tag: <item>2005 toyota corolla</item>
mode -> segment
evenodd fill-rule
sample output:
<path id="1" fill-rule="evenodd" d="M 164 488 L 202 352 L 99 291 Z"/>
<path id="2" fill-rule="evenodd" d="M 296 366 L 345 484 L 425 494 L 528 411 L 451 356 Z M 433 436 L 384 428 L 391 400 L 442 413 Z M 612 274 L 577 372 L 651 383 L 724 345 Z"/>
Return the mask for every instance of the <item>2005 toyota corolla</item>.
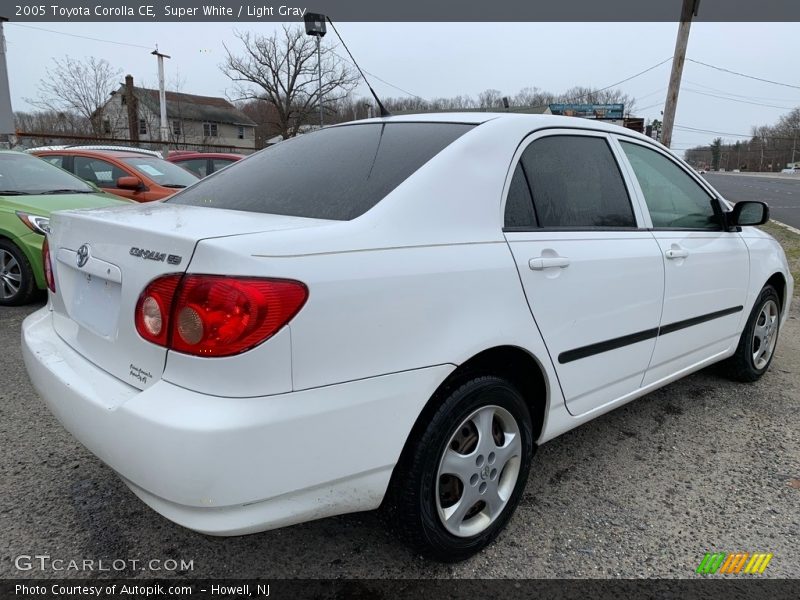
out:
<path id="1" fill-rule="evenodd" d="M 442 560 L 461 560 L 486 546 L 510 519 L 525 485 L 536 445 L 671 381 L 725 358 L 732 376 L 752 382 L 768 369 L 794 286 L 781 247 L 755 226 L 768 218 L 766 206 L 755 201 L 731 206 L 688 166 L 648 138 L 624 129 L 572 118 L 489 114 L 391 117 L 336 126 L 278 144 L 205 179 L 158 205 L 55 213 L 45 259 L 50 290 L 48 305 L 23 322 L 25 363 L 35 386 L 57 418 L 152 508 L 181 525 L 215 535 L 242 534 L 380 506 L 414 548 Z"/>

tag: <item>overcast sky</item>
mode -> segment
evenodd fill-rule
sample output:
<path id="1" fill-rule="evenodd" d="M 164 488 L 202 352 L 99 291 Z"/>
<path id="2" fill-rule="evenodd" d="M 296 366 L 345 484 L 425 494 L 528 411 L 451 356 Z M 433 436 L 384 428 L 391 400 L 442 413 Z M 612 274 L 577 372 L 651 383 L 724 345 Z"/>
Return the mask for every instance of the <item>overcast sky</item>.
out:
<path id="1" fill-rule="evenodd" d="M 362 67 L 390 83 L 425 98 L 466 94 L 475 96 L 484 89 L 495 88 L 510 96 L 528 85 L 559 93 L 574 85 L 604 87 L 642 71 L 673 55 L 676 23 L 340 23 L 338 29 Z M 225 55 L 222 42 L 239 49 L 231 23 L 42 23 L 34 26 L 75 35 L 158 48 L 173 57 L 167 63 L 168 84 L 180 78 L 183 92 L 224 96 L 231 84 L 218 68 Z M 762 83 L 687 62 L 675 124 L 722 132 L 748 134 L 752 125 L 772 124 L 792 107 L 800 106 L 800 89 Z M 800 23 L 694 23 L 692 27 L 687 56 L 706 63 L 766 79 L 800 86 Z M 15 110 L 32 109 L 25 99 L 37 96 L 37 82 L 55 57 L 103 57 L 142 84 L 157 85 L 157 64 L 146 49 L 50 33 L 9 22 L 5 27 L 12 101 Z M 636 117 L 660 118 L 670 71 L 669 62 L 618 87 L 638 99 Z M 709 141 L 716 135 L 675 129 L 672 147 L 677 151 Z M 234 27 L 268 35 L 279 23 L 240 23 Z M 378 81 L 371 82 L 378 95 L 399 97 L 403 93 Z M 696 93 L 736 96 L 736 101 Z"/>

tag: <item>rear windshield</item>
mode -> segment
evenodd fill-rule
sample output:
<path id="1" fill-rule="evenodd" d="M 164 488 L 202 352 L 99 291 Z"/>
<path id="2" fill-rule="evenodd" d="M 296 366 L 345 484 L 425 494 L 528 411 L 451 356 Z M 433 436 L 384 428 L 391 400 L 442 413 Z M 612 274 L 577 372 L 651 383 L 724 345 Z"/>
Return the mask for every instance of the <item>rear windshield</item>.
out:
<path id="1" fill-rule="evenodd" d="M 281 142 L 230 166 L 169 199 L 172 203 L 293 216 L 337 220 L 351 220 L 366 212 L 435 155 L 474 126 L 454 123 L 371 123 L 328 128 Z"/>

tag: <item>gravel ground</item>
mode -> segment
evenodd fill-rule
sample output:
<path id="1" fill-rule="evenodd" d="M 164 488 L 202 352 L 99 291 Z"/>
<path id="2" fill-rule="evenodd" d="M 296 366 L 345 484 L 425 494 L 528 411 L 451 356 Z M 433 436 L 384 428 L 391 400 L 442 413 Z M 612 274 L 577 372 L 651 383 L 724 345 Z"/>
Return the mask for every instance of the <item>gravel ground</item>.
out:
<path id="1" fill-rule="evenodd" d="M 87 576 L 77 572 L 17 571 L 13 560 L 20 554 L 44 554 L 63 559 L 193 560 L 193 570 L 180 574 L 186 577 L 367 577 L 371 578 L 616 577 L 690 577 L 706 551 L 758 551 L 775 553 L 764 577 L 796 577 L 800 569 L 800 488 L 800 306 L 796 300 L 769 373 L 754 385 L 735 384 L 721 377 L 713 367 L 662 389 L 543 445 L 535 458 L 527 490 L 513 520 L 498 542 L 473 559 L 454 565 L 435 564 L 414 556 L 383 530 L 375 513 L 343 516 L 250 536 L 217 539 L 182 529 L 148 509 L 102 464 L 66 433 L 45 408 L 28 382 L 18 346 L 21 320 L 36 307 L 0 308 L 0 443 L 0 577 Z M 163 571 L 120 572 L 120 576 L 166 576 Z"/>

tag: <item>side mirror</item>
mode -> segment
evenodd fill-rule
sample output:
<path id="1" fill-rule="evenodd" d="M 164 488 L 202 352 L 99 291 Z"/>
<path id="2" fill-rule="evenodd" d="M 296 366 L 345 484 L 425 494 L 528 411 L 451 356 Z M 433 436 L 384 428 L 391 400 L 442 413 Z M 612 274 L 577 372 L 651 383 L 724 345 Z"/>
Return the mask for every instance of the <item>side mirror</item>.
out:
<path id="1" fill-rule="evenodd" d="M 143 187 L 141 180 L 136 177 L 130 176 L 122 176 L 124 177 L 119 177 L 116 183 L 116 187 L 120 189 L 138 190 Z"/>
<path id="2" fill-rule="evenodd" d="M 769 220 L 769 208 L 766 203 L 758 201 L 742 201 L 735 204 L 732 212 L 729 217 L 729 224 L 732 226 L 752 226 L 764 224 Z"/>

